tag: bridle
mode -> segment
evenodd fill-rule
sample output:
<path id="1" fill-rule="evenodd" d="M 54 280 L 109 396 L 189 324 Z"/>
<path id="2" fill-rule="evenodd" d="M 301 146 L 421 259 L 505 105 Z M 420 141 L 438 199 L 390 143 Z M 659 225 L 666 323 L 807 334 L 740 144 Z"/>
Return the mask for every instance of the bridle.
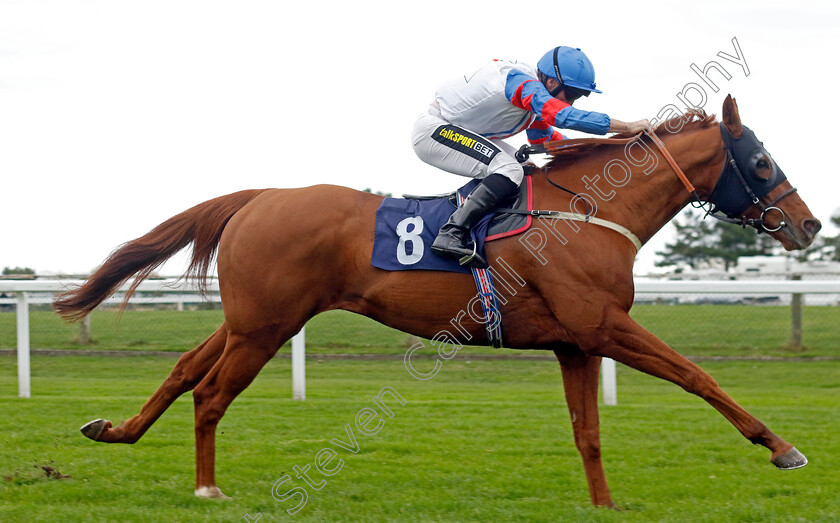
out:
<path id="1" fill-rule="evenodd" d="M 724 222 L 753 227 L 759 232 L 776 232 L 788 226 L 785 213 L 776 204 L 798 190 L 792 187 L 769 202 L 764 197 L 787 178 L 763 148 L 763 144 L 755 137 L 754 133 L 745 126 L 740 137 L 733 138 L 722 122 L 720 126 L 726 156 L 718 181 L 707 200 L 701 199 L 693 185 L 671 155 L 662 141 L 655 133 L 645 130 L 627 138 L 586 138 L 551 141 L 535 145 L 523 145 L 514 156 L 520 162 L 525 162 L 531 154 L 550 154 L 564 149 L 573 148 L 588 144 L 615 145 L 625 145 L 646 135 L 656 146 L 694 200 L 691 205 L 705 211 L 705 215 Z M 754 166 L 750 166 L 747 177 L 743 172 L 746 168 L 747 158 L 756 156 L 756 152 L 769 159 L 772 165 L 772 175 L 765 180 L 753 173 Z M 774 211 L 782 215 L 779 224 L 774 227 L 768 227 L 766 217 Z M 753 205 L 758 206 L 761 211 L 759 218 L 748 218 L 743 213 Z M 572 194 L 576 193 L 552 181 L 545 173 L 550 184 Z"/>
<path id="2" fill-rule="evenodd" d="M 742 135 L 738 138 L 733 137 L 722 122 L 720 127 L 726 155 L 723 168 L 714 189 L 706 202 L 702 200 L 691 183 L 674 160 L 659 137 L 647 130 L 643 131 L 655 144 L 694 198 L 693 206 L 704 210 L 708 216 L 723 222 L 752 227 L 759 232 L 776 232 L 788 226 L 785 213 L 776 204 L 786 197 L 796 192 L 796 188 L 791 188 L 769 202 L 765 202 L 764 197 L 773 189 L 786 180 L 785 175 L 771 158 L 772 173 L 767 181 L 751 173 L 749 180 L 743 173 L 738 160 L 750 156 L 755 157 L 755 152 L 761 152 L 761 156 L 769 158 L 762 144 L 746 126 L 742 126 Z M 778 226 L 769 228 L 765 217 L 774 210 L 782 216 Z M 752 205 L 758 206 L 761 211 L 759 218 L 748 218 L 742 213 Z"/>
<path id="3" fill-rule="evenodd" d="M 699 207 L 706 210 L 706 214 L 721 221 L 755 228 L 759 232 L 776 232 L 787 226 L 786 214 L 776 205 L 782 200 L 798 190 L 792 187 L 769 202 L 765 200 L 766 195 L 787 179 L 773 159 L 768 156 L 762 144 L 748 127 L 742 125 L 742 134 L 736 139 L 721 122 L 721 135 L 724 142 L 726 155 L 723 169 L 708 201 L 714 206 L 708 210 L 702 203 Z M 769 158 L 771 165 L 771 175 L 766 179 L 761 178 L 750 171 L 755 168 L 753 158 L 764 157 Z M 778 225 L 772 228 L 767 225 L 766 215 L 775 211 L 782 217 Z M 753 205 L 759 207 L 761 213 L 758 219 L 748 218 L 742 213 Z M 746 176 L 742 170 L 749 169 Z"/>

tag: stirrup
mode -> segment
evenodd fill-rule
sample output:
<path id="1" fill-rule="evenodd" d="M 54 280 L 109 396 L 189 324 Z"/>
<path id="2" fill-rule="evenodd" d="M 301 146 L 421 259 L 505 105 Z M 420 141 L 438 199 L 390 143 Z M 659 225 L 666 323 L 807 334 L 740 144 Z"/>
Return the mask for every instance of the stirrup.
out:
<path id="1" fill-rule="evenodd" d="M 473 251 L 471 254 L 462 256 L 458 261 L 461 266 L 469 265 L 472 261 L 476 259 L 477 255 L 477 246 L 476 242 L 473 242 Z"/>
<path id="2" fill-rule="evenodd" d="M 473 251 L 471 254 L 463 256 L 459 259 L 459 264 L 462 266 L 468 266 L 474 269 L 485 269 L 489 267 L 489 263 L 477 252 L 477 246 L 474 242 Z"/>

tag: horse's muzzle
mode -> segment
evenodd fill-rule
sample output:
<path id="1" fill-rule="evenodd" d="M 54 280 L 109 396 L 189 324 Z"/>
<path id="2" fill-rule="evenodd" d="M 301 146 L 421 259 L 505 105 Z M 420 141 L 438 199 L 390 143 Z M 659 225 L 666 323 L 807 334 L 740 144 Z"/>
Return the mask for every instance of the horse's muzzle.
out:
<path id="1" fill-rule="evenodd" d="M 814 218 L 809 218 L 802 221 L 801 227 L 807 236 L 810 241 L 811 243 L 815 237 L 822 227 L 821 223 L 818 219 Z"/>
<path id="2" fill-rule="evenodd" d="M 772 236 L 776 237 L 787 251 L 802 250 L 806 248 L 812 244 L 817 234 L 822 229 L 822 223 L 817 219 L 812 217 L 801 220 L 797 227 L 792 223 L 788 223 L 791 227 L 784 227 L 778 233 L 771 233 Z"/>

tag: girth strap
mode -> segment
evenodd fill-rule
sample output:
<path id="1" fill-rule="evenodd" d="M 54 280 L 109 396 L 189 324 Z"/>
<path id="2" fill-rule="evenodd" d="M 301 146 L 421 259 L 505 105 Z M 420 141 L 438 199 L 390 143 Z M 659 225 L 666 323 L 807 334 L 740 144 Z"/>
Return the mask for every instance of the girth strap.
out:
<path id="1" fill-rule="evenodd" d="M 542 218 L 561 219 L 589 223 L 610 229 L 621 234 L 630 240 L 633 244 L 637 251 L 641 249 L 642 244 L 638 237 L 631 231 L 620 224 L 592 216 L 575 213 L 549 210 L 534 210 L 528 211 L 509 208 L 497 208 L 495 212 L 500 213 L 529 215 L 539 219 Z"/>
<path id="2" fill-rule="evenodd" d="M 632 242 L 637 252 L 641 249 L 642 244 L 638 237 L 631 231 L 622 225 L 606 220 L 595 217 L 574 213 L 558 212 L 547 215 L 541 215 L 536 218 L 543 218 L 562 219 L 594 224 L 617 232 L 624 236 Z"/>

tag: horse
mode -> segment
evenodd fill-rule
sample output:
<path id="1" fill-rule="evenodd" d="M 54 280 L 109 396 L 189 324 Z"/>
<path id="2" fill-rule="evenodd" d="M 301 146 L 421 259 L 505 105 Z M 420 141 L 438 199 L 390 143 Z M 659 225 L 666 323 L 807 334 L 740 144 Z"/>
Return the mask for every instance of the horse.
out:
<path id="1" fill-rule="evenodd" d="M 769 449 L 771 463 L 782 470 L 805 466 L 807 458 L 731 399 L 708 374 L 632 320 L 628 313 L 634 300 L 633 267 L 638 243 L 644 244 L 689 203 L 744 200 L 746 207 L 740 217 L 730 212 L 729 220 L 765 231 L 789 250 L 806 248 L 822 226 L 783 175 L 765 195 L 750 190 L 781 172 L 761 145 L 744 157 L 729 142 L 751 133 L 742 123 L 735 100 L 727 95 L 720 120 L 701 111 L 689 111 L 661 123 L 654 132 L 632 141 L 611 138 L 554 151 L 554 158 L 533 172 L 533 204 L 538 209 L 569 209 L 577 213 L 586 201 L 585 220 L 536 220 L 531 229 L 543 234 L 506 238 L 486 244 L 487 260 L 514 270 L 521 287 L 501 305 L 506 348 L 552 351 L 558 360 L 573 431 L 594 505 L 614 507 L 602 464 L 597 399 L 600 364 L 605 356 L 639 371 L 674 383 L 712 405 L 749 441 Z M 197 347 L 183 354 L 165 381 L 134 416 L 117 426 L 100 418 L 81 427 L 85 437 L 110 443 L 135 443 L 179 396 L 191 389 L 194 398 L 197 497 L 225 497 L 215 479 L 215 432 L 227 408 L 285 343 L 315 314 L 339 308 L 364 315 L 386 325 L 429 340 L 453 329 L 452 319 L 458 317 L 457 332 L 475 345 L 488 340 L 484 324 L 461 311 L 477 292 L 468 274 L 436 271 L 384 271 L 370 265 L 376 212 L 382 197 L 338 186 L 320 185 L 306 188 L 247 190 L 208 200 L 165 221 L 140 238 L 123 244 L 79 287 L 57 296 L 52 307 L 66 320 L 79 320 L 133 277 L 128 295 L 157 267 L 182 248 L 193 245 L 186 276 L 204 283 L 215 260 L 224 312 L 223 324 Z M 733 165 L 750 183 L 718 186 Z M 600 227 L 591 216 L 619 227 Z M 567 191 L 556 189 L 560 179 Z"/>

